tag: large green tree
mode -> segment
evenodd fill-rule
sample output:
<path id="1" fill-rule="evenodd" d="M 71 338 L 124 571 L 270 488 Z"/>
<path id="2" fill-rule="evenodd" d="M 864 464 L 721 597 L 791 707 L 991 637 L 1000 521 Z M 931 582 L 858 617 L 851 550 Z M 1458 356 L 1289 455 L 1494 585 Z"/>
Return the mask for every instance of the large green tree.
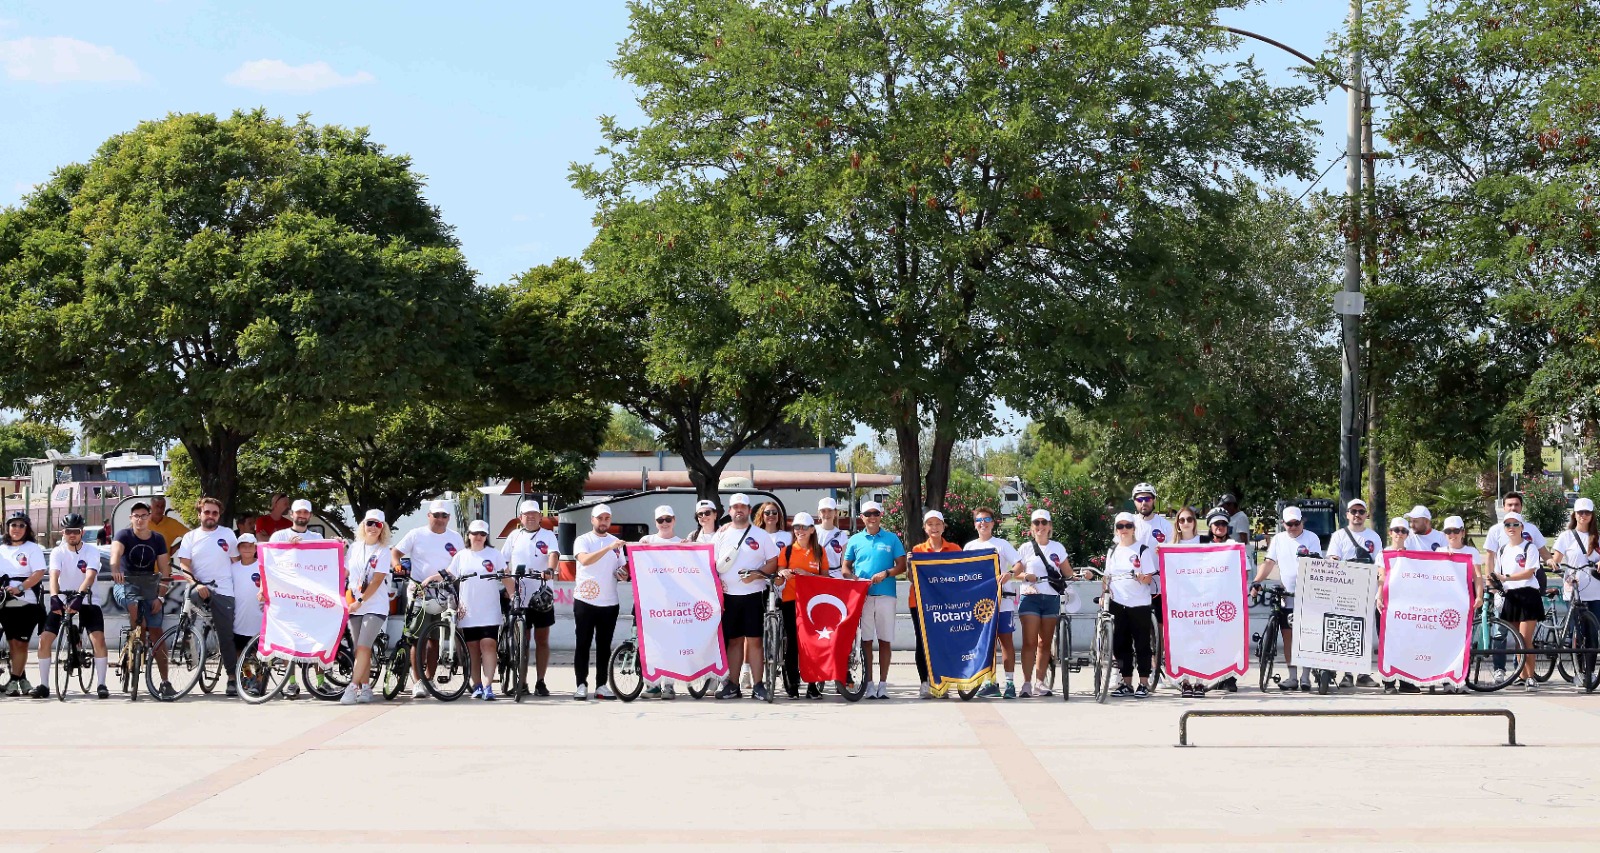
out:
<path id="1" fill-rule="evenodd" d="M 12 366 L 0 376 L 0 396 L 33 413 L 72 413 L 90 433 L 137 445 L 173 438 L 184 446 L 203 490 L 231 505 L 238 493 L 238 453 L 253 437 L 309 425 L 333 407 L 423 396 L 427 388 L 459 387 L 471 378 L 471 355 L 485 345 L 472 273 L 406 157 L 388 153 L 363 130 L 282 121 L 257 110 L 228 116 L 184 114 L 144 123 L 107 141 L 87 164 L 65 166 L 17 207 L 0 214 L 0 360 Z"/>
<path id="2" fill-rule="evenodd" d="M 12 461 L 23 458 L 42 458 L 47 450 L 69 452 L 76 442 L 72 433 L 59 425 L 25 420 L 9 421 L 0 421 L 0 467 L 0 476 L 10 476 Z"/>
<path id="3" fill-rule="evenodd" d="M 790 340 L 797 323 L 815 323 L 821 335 L 804 366 L 812 380 L 801 412 L 841 412 L 895 438 L 907 504 L 941 506 L 957 440 L 994 431 L 992 400 L 998 396 L 1025 414 L 1055 413 L 1068 404 L 1096 405 L 1121 395 L 1124 371 L 1168 363 L 1173 344 L 1218 308 L 1215 301 L 1191 300 L 1194 259 L 1173 252 L 1195 222 L 1222 222 L 1232 213 L 1233 177 L 1245 168 L 1270 176 L 1305 169 L 1309 143 L 1298 113 L 1311 93 L 1271 86 L 1250 65 L 1226 66 L 1215 58 L 1234 38 L 1214 26 L 1225 0 L 1069 0 L 842 0 L 830 1 L 659 0 L 630 3 L 631 25 L 615 65 L 622 77 L 641 89 L 642 127 L 605 122 L 605 163 L 575 169 L 576 184 L 599 202 L 601 223 L 644 197 L 702 200 L 732 230 L 767 235 L 787 274 L 755 280 L 769 309 L 753 316 Z M 923 430 L 932 438 L 924 466 Z"/>

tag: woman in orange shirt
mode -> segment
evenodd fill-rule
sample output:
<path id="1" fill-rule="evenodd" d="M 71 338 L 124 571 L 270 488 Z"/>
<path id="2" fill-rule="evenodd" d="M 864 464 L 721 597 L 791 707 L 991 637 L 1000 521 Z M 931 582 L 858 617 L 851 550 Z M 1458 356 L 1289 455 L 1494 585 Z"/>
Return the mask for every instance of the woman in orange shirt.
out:
<path id="1" fill-rule="evenodd" d="M 912 551 L 918 553 L 959 551 L 960 547 L 944 539 L 945 521 L 941 511 L 930 510 L 925 513 L 923 525 L 927 538 L 922 542 L 912 547 Z M 919 621 L 914 617 L 912 621 L 915 638 L 915 659 L 920 681 L 919 697 L 923 699 L 932 698 L 932 693 L 925 647 Z M 911 589 L 909 607 L 915 615 L 918 605 L 914 584 Z"/>
<path id="2" fill-rule="evenodd" d="M 777 562 L 778 576 L 783 582 L 780 606 L 785 623 L 784 687 L 790 699 L 798 699 L 800 681 L 798 661 L 799 656 L 795 585 L 788 581 L 798 572 L 824 576 L 829 569 L 826 554 L 815 535 L 813 518 L 806 512 L 796 513 L 791 524 L 793 541 L 781 547 Z M 815 699 L 823 698 L 819 684 L 812 683 L 807 686 L 807 698 Z"/>

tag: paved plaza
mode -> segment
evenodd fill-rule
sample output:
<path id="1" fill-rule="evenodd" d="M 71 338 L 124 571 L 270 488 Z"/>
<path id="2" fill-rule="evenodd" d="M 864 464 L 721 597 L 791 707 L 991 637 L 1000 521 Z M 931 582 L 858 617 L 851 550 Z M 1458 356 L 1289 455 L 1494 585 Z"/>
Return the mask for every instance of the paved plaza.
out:
<path id="1" fill-rule="evenodd" d="M 198 695 L 180 702 L 0 699 L 7 826 L 0 852 L 51 851 L 329 849 L 432 850 L 472 843 L 486 849 L 759 849 L 1260 850 L 1535 849 L 1592 851 L 1600 845 L 1600 698 L 1553 687 L 1536 694 L 1381 696 L 1376 691 L 1333 697 L 1241 694 L 1184 701 L 1172 693 L 1095 705 L 1087 696 L 1009 701 L 918 701 L 911 667 L 896 666 L 894 696 L 888 702 L 700 700 L 577 703 L 565 695 L 522 703 L 421 700 L 348 707 L 303 698 L 260 706 Z M 1451 708 L 1506 707 L 1516 712 L 1521 748 L 1508 748 L 1500 719 L 1200 719 L 1191 721 L 1192 749 L 1174 747 L 1183 709 Z M 571 669 L 559 668 L 550 686 L 571 691 Z"/>

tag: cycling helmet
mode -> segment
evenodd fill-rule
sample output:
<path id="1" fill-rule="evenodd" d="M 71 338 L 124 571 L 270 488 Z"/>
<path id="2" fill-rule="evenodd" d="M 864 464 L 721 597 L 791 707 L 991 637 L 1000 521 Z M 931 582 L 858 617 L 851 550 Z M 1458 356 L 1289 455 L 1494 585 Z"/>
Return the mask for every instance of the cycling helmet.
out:
<path id="1" fill-rule="evenodd" d="M 1157 494 L 1155 488 L 1147 482 L 1141 482 L 1133 488 L 1130 498 L 1135 498 L 1141 494 L 1149 494 L 1154 497 Z"/>
<path id="2" fill-rule="evenodd" d="M 73 513 L 65 516 L 62 520 L 62 529 L 83 529 L 86 525 L 85 517 L 80 514 Z"/>
<path id="3" fill-rule="evenodd" d="M 1231 524 L 1231 517 L 1222 507 L 1216 507 L 1209 511 L 1206 517 L 1206 526 L 1209 527 L 1218 521 Z"/>
<path id="4" fill-rule="evenodd" d="M 111 597 L 118 606 L 125 610 L 131 610 L 142 599 L 137 586 L 130 582 L 123 582 L 112 585 Z"/>
<path id="5" fill-rule="evenodd" d="M 536 592 L 532 598 L 530 605 L 535 612 L 544 613 L 551 612 L 554 608 L 554 592 L 552 588 L 547 585 L 542 585 Z"/>

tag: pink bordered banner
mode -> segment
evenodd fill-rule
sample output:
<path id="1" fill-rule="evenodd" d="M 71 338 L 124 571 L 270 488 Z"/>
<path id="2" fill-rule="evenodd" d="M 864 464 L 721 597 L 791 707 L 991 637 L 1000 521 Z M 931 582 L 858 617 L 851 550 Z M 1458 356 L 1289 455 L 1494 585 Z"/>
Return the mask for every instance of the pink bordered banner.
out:
<path id="1" fill-rule="evenodd" d="M 345 630 L 348 612 L 343 593 L 347 583 L 344 561 L 344 543 L 335 539 L 296 543 L 264 543 L 259 546 L 262 592 L 264 600 L 259 652 L 264 657 L 331 666 L 335 660 L 340 639 Z"/>
<path id="2" fill-rule="evenodd" d="M 1474 570 L 1470 555 L 1428 551 L 1384 551 L 1384 575 L 1382 587 L 1382 630 L 1379 635 L 1378 672 L 1385 679 L 1401 678 L 1419 685 L 1443 683 L 1463 684 L 1471 657 L 1471 580 Z"/>
<path id="3" fill-rule="evenodd" d="M 723 593 L 714 562 L 714 545 L 689 544 L 631 545 L 626 549 L 634 590 L 634 606 L 641 673 L 647 681 L 666 677 L 691 682 L 707 675 L 724 676 L 729 672 L 722 632 Z"/>
<path id="4" fill-rule="evenodd" d="M 1160 547 L 1157 551 L 1158 575 L 1162 597 L 1163 665 L 1167 678 L 1196 680 L 1209 685 L 1246 672 L 1249 633 L 1246 601 L 1247 579 L 1244 543 L 1236 543 Z"/>

